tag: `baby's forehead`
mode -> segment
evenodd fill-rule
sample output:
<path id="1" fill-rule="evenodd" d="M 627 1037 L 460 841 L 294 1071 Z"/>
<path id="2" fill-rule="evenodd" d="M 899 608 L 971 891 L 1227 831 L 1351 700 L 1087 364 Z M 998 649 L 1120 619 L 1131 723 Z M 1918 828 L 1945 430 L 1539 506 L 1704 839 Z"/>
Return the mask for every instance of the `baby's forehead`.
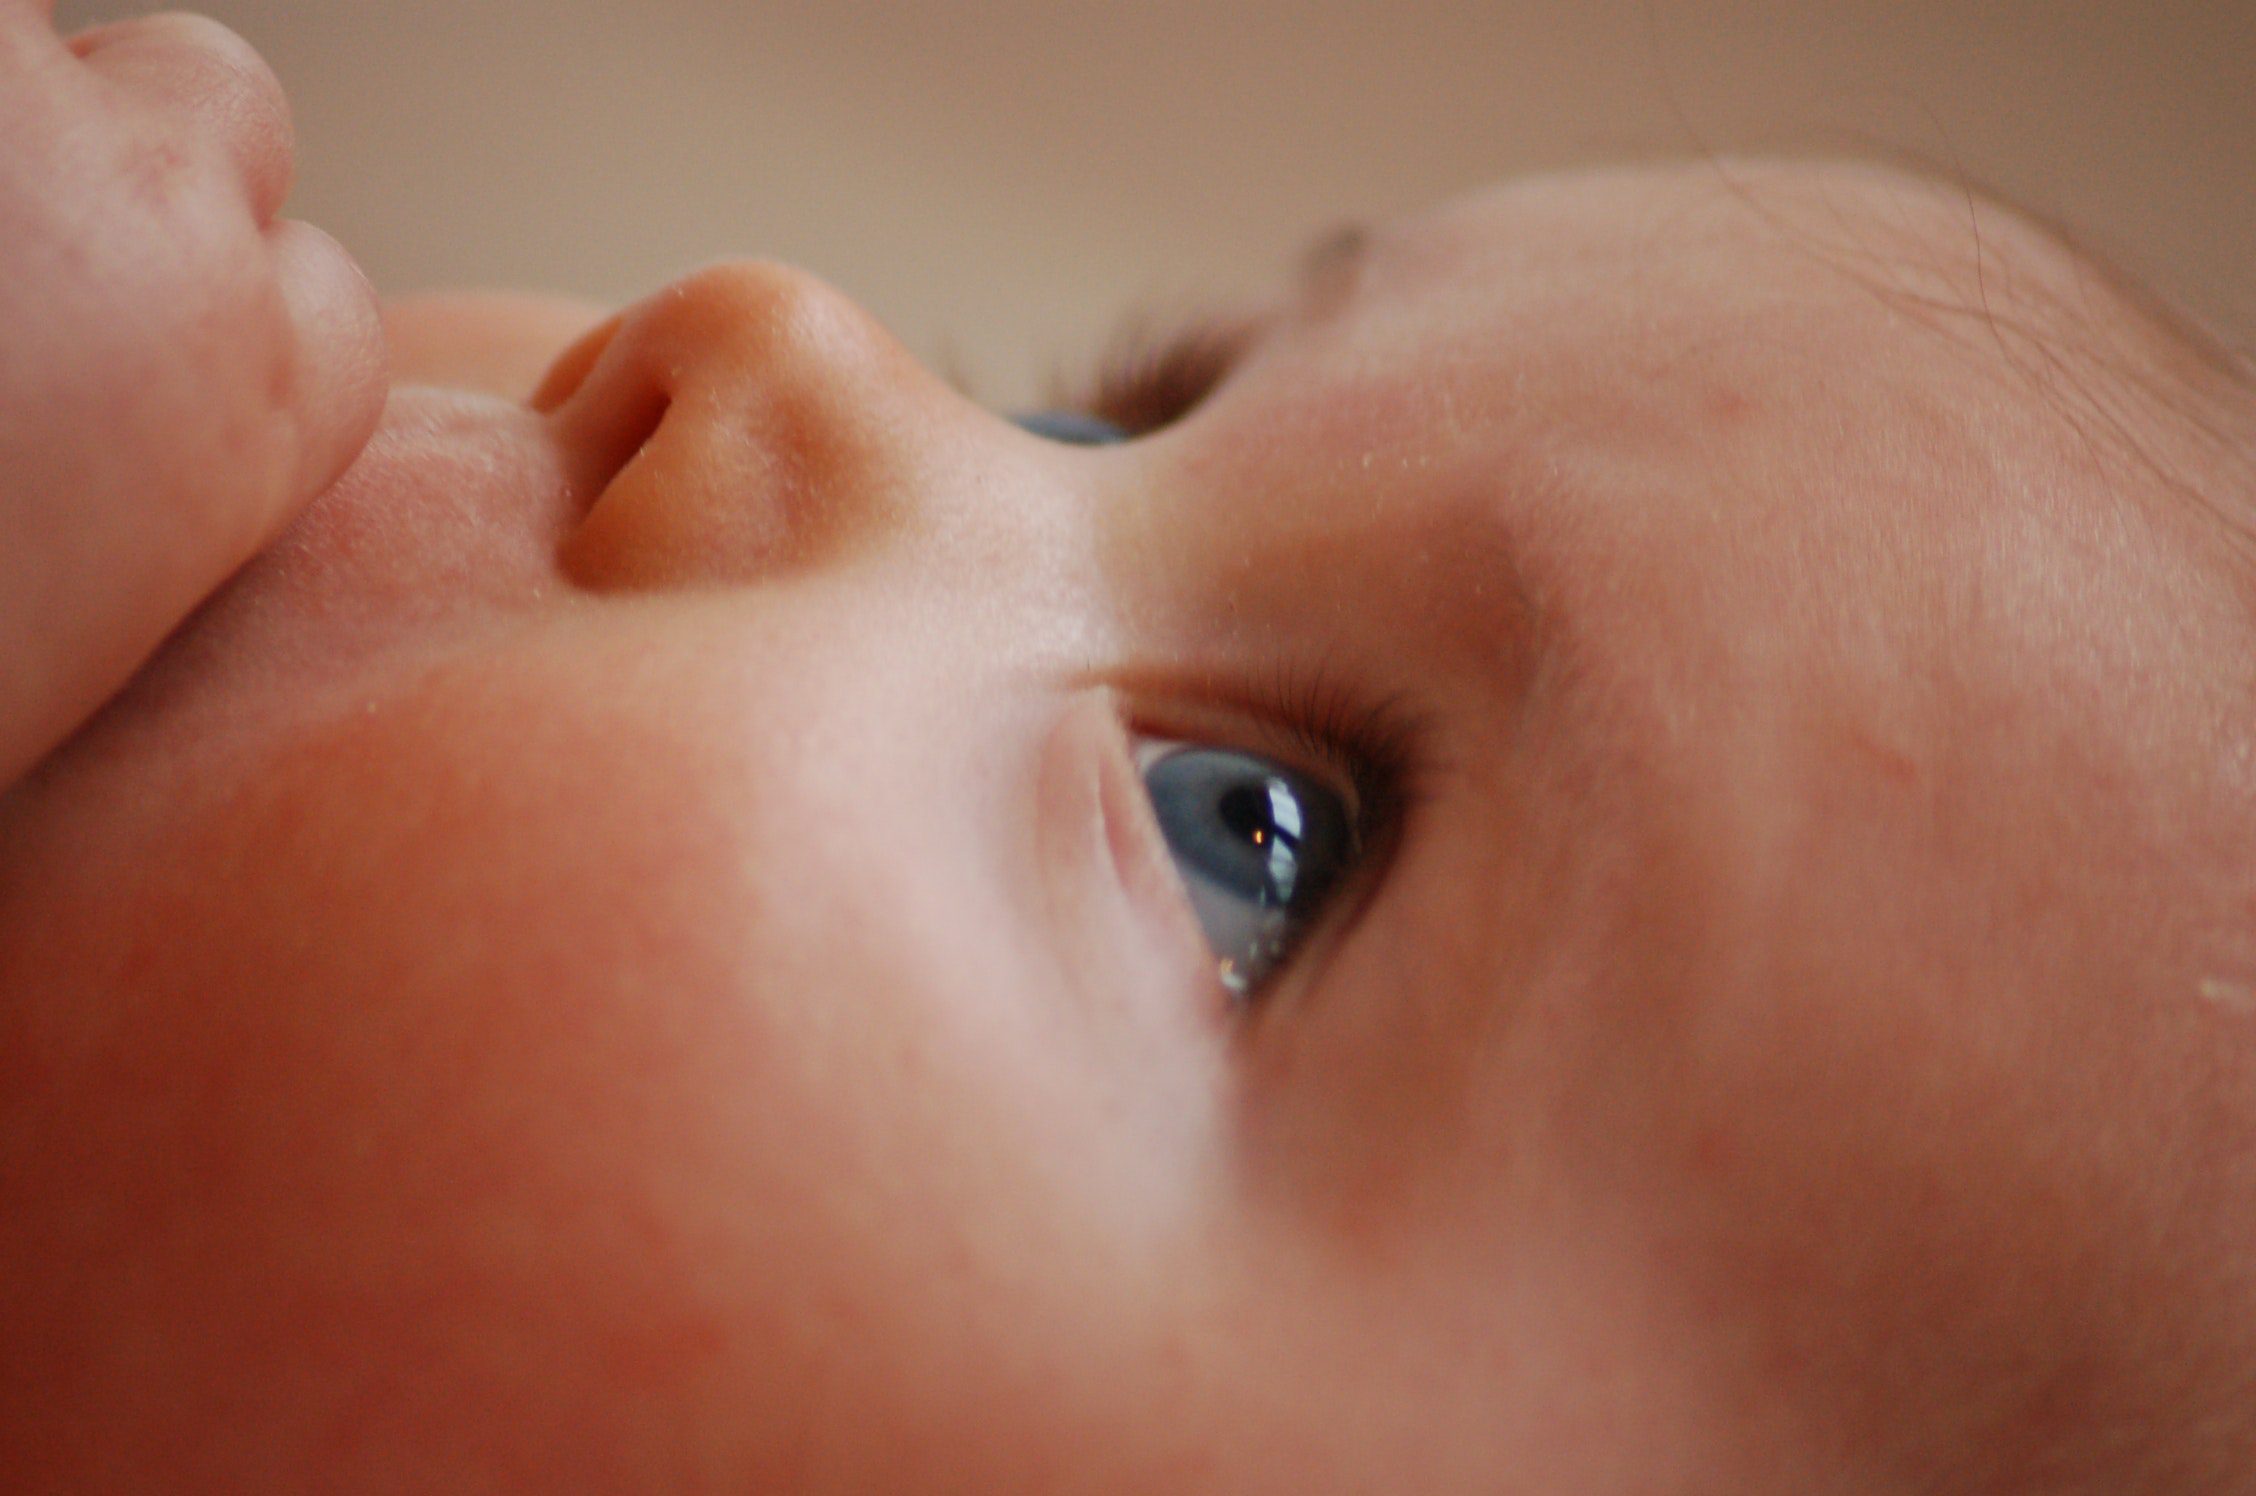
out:
<path id="1" fill-rule="evenodd" d="M 2164 552 L 2137 545 L 2104 558 L 2148 607 L 2182 564 L 2213 583 L 2235 553 L 2256 554 L 2248 439 L 2234 459 L 2201 449 L 2206 419 L 2186 417 L 2206 365 L 2097 261 L 2034 217 L 1942 180 L 1864 163 L 1710 162 L 1529 178 L 1327 245 L 1272 356 L 1260 355 L 1239 390 L 1267 454 L 1281 425 L 1308 446 L 1352 455 L 1358 471 L 1424 476 L 1390 490 L 1386 521 L 1442 554 L 1507 554 L 1560 590 L 1615 588 L 1631 556 L 1653 560 L 1652 585 L 1700 590 L 1703 564 L 1777 552 L 1778 574 L 1735 597 L 1736 623 L 1802 637 L 1820 616 L 1845 629 L 1941 630 L 1948 600 L 1919 590 L 1949 584 L 1959 596 L 2047 586 L 2049 546 L 2081 554 L 2098 536 L 2168 537 Z M 1510 543 L 1492 549 L 1449 542 L 1502 528 Z M 1529 559 L 1571 550 L 1583 560 L 1547 571 Z M 2211 521 L 2237 505 L 2245 535 Z M 2001 559 L 1997 535 L 2025 534 Z M 2256 401 L 2235 384 L 2244 420 Z"/>
<path id="2" fill-rule="evenodd" d="M 2245 465 L 2256 448 L 2256 380 L 2222 342 L 2056 224 L 1959 180 L 1872 161 L 1711 160 L 1555 174 L 1510 182 L 1360 235 L 1350 272 L 1323 276 L 1334 311 L 1362 308 L 1371 339 L 1407 356 L 1423 348 L 1469 367 L 1514 364 L 1517 379 L 1582 367 L 1585 388 L 1663 396 L 1680 374 L 1723 368 L 1791 405 L 1825 385 L 1918 388 L 1954 407 L 2014 408 L 2103 455 L 2180 485 L 2176 470 Z"/>
<path id="3" fill-rule="evenodd" d="M 1671 297 L 1682 310 L 1725 315 L 1784 300 L 1919 317 L 1939 329 L 1960 318 L 1994 336 L 1999 323 L 2030 330 L 2129 321 L 2149 311 L 2127 279 L 2034 214 L 1962 183 L 1870 161 L 1710 160 L 1541 175 L 1508 182 L 1368 233 L 1362 259 L 1371 288 L 1410 299 L 1490 292 L 1642 306 Z"/>
<path id="4" fill-rule="evenodd" d="M 1672 459 L 1694 456 L 1759 415 L 1765 434 L 1789 440 L 1800 426 L 1870 416 L 1877 394 L 1964 405 L 1970 383 L 1994 382 L 2001 362 L 1995 336 L 1979 324 L 1986 291 L 1976 280 L 2066 282 L 2060 256 L 2034 231 L 2018 225 L 1987 234 L 1986 258 L 2017 267 L 1965 274 L 1965 220 L 1933 184 L 1872 168 L 1714 162 L 1691 166 L 1620 168 L 1521 179 L 1327 245 L 1282 319 L 1284 361 L 1294 377 L 1354 387 L 1347 411 L 1382 409 L 1397 427 L 1439 407 L 1454 415 L 1448 430 L 1475 445 L 1596 445 L 1664 439 Z M 1935 357 L 1939 338 L 1954 356 Z"/>

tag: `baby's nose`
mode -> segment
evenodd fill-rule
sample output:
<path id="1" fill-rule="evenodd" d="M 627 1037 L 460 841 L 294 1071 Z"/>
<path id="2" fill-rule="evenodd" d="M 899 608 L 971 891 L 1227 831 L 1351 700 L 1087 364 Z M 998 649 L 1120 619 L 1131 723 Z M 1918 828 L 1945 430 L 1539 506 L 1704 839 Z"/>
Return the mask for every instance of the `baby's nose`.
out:
<path id="1" fill-rule="evenodd" d="M 534 399 L 551 416 L 587 497 L 585 518 L 563 547 L 565 569 L 585 586 L 612 589 L 739 583 L 817 563 L 876 540 L 906 520 L 918 489 L 920 435 L 961 402 L 851 301 L 811 275 L 770 263 L 732 263 L 697 272 L 668 286 L 597 330 L 560 358 Z"/>

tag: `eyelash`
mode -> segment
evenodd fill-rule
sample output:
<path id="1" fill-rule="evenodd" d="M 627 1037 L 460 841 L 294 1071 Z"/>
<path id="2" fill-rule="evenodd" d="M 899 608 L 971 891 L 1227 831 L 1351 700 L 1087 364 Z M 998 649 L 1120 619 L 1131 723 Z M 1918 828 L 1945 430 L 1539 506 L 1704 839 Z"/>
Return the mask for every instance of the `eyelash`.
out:
<path id="1" fill-rule="evenodd" d="M 1321 664 L 1305 671 L 1283 666 L 1259 694 L 1259 699 L 1292 747 L 1344 778 L 1355 795 L 1358 845 L 1369 850 L 1391 836 L 1418 795 L 1422 781 L 1419 725 L 1400 700 L 1366 700 L 1351 690 L 1335 670 Z"/>
<path id="2" fill-rule="evenodd" d="M 1249 340 L 1250 327 L 1242 321 L 1205 315 L 1168 327 L 1141 321 L 1132 322 L 1111 339 L 1110 345 L 1092 372 L 1059 382 L 1052 403 L 1058 407 L 1094 415 L 1136 438 L 1180 421 L 1212 394 L 1240 359 Z"/>

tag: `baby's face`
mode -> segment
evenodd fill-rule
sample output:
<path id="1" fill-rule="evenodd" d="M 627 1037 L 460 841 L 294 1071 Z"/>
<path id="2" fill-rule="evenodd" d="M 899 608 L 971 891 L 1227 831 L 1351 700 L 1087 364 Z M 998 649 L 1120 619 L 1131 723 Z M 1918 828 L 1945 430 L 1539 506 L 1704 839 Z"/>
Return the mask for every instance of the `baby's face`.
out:
<path id="1" fill-rule="evenodd" d="M 674 1489 L 1808 1492 L 2063 1482 L 2093 1460 L 2256 1456 L 2242 1412 L 2256 1349 L 2256 1006 L 2247 615 L 2211 512 L 2171 489 L 2203 456 L 2103 366 L 2172 353 L 2036 231 L 1942 190 L 1846 168 L 1707 170 L 1533 181 L 1320 252 L 1296 287 L 1248 315 L 1221 384 L 1164 430 L 1110 447 L 1047 441 L 963 400 L 819 283 L 772 267 L 709 270 L 656 294 L 560 362 L 538 410 L 480 395 L 403 388 L 360 466 L 183 634 L 121 704 L 0 807 L 0 1283 L 9 1361 L 40 1376 L 33 1450 L 102 1449 L 217 1481 L 329 1473 Z"/>

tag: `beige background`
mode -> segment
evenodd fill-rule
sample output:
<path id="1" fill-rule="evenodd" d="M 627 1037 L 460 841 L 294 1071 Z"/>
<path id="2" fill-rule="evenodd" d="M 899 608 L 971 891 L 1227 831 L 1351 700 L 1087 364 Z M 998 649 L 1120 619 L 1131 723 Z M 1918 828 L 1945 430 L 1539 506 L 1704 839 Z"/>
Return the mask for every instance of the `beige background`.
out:
<path id="1" fill-rule="evenodd" d="M 1122 311 L 1190 305 L 1268 274 L 1304 237 L 1348 216 L 1387 214 L 1514 171 L 1597 159 L 1747 146 L 1880 144 L 1924 151 L 2069 220 L 2243 342 L 2256 326 L 2256 0 L 1852 0 L 1794 5 L 1766 0 L 1503 0 L 1499 2 L 912 0 L 870 5 L 694 0 L 206 0 L 274 62 L 298 106 L 303 167 L 294 209 L 343 237 L 385 289 L 506 283 L 626 300 L 697 261 L 747 252 L 799 261 L 858 295 L 922 353 L 961 366 L 990 399 L 1020 401 L 1060 362 L 1077 362 Z M 147 7 L 63 1 L 65 25 Z"/>

